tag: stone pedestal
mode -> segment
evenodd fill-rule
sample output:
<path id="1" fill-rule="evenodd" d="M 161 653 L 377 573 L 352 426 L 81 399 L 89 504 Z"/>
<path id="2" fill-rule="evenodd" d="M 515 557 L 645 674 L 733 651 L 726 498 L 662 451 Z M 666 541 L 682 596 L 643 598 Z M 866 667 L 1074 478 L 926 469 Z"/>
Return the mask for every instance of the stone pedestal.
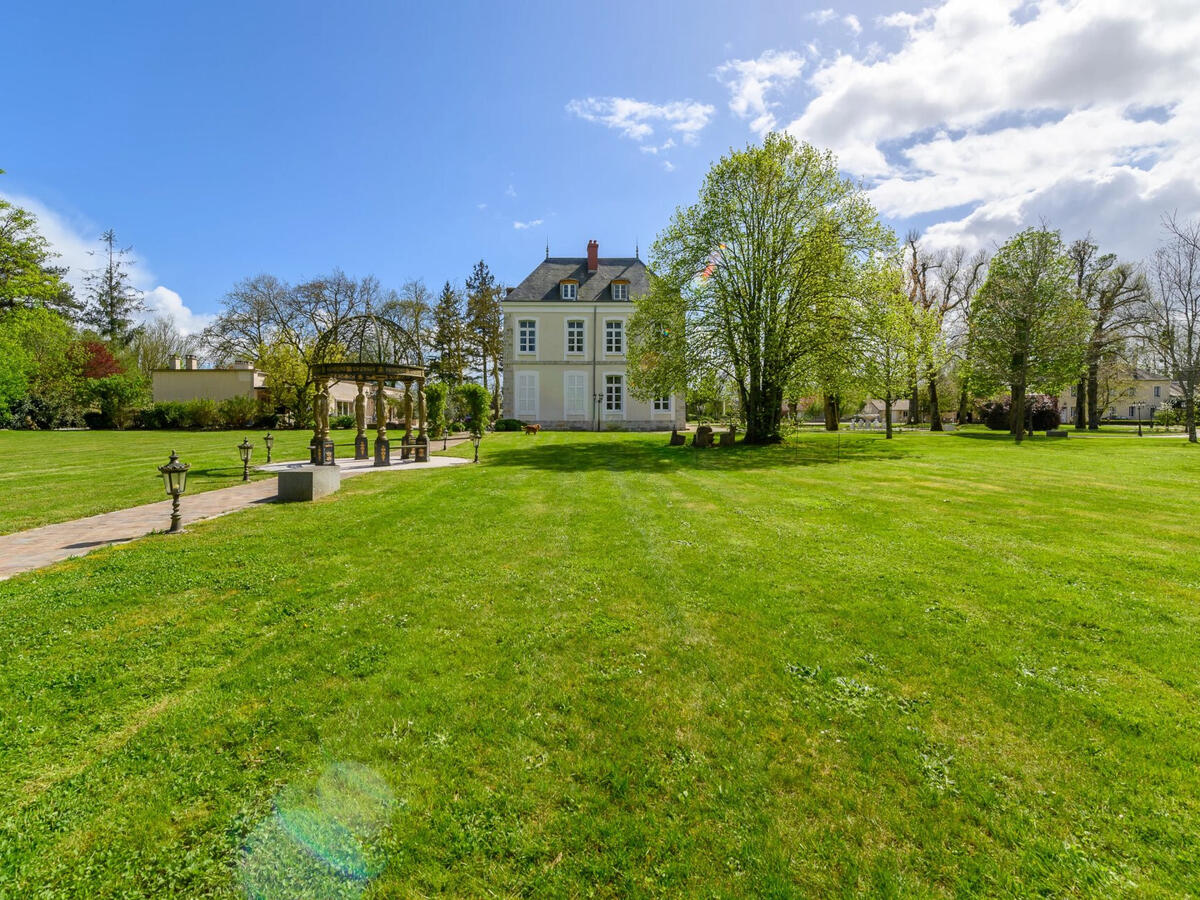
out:
<path id="1" fill-rule="evenodd" d="M 283 502 L 310 501 L 335 492 L 340 486 L 340 470 L 336 465 L 326 466 L 307 465 L 280 471 L 278 477 L 278 499 Z"/>
<path id="2" fill-rule="evenodd" d="M 374 466 L 390 466 L 390 440 L 385 438 L 376 438 L 374 446 Z"/>
<path id="3" fill-rule="evenodd" d="M 355 460 L 364 460 L 370 458 L 370 450 L 369 441 L 365 434 L 359 434 L 355 440 Z"/>
<path id="4" fill-rule="evenodd" d="M 310 445 L 312 449 L 310 459 L 311 464 L 318 466 L 335 466 L 335 450 L 334 443 L 330 438 L 325 438 Z"/>
<path id="5" fill-rule="evenodd" d="M 413 448 L 414 452 L 414 462 L 428 462 L 429 458 L 429 452 L 428 441 L 426 437 L 418 436 Z"/>

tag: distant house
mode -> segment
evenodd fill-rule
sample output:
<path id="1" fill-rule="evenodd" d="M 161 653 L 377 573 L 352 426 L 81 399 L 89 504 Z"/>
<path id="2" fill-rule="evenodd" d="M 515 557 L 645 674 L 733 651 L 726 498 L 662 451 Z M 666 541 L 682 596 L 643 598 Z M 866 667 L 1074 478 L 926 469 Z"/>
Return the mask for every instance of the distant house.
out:
<path id="1" fill-rule="evenodd" d="M 152 395 L 154 402 L 183 401 L 206 399 L 218 402 L 235 397 L 243 397 L 264 401 L 268 400 L 265 382 L 265 374 L 250 362 L 237 360 L 229 367 L 200 368 L 197 357 L 190 355 L 184 360 L 177 356 L 171 358 L 170 368 L 152 371 Z M 356 383 L 338 381 L 330 385 L 330 416 L 353 416 L 357 389 Z M 367 422 L 374 423 L 374 403 L 369 401 L 366 405 Z M 385 388 L 389 398 L 398 399 L 403 395 L 398 388 Z M 374 396 L 372 384 L 366 384 L 366 394 L 369 398 Z"/>
<path id="2" fill-rule="evenodd" d="M 865 401 L 863 406 L 855 417 L 870 422 L 884 422 L 886 403 L 880 399 L 870 398 Z M 909 399 L 895 399 L 892 404 L 892 415 L 893 423 L 908 419 L 910 404 Z"/>
<path id="3" fill-rule="evenodd" d="M 503 298 L 503 416 L 550 428 L 582 430 L 667 430 L 686 427 L 685 395 L 682 391 L 641 401 L 629 393 L 626 350 L 633 299 L 649 290 L 649 275 L 645 265 L 638 257 L 599 257 L 597 241 L 588 242 L 586 257 L 546 257 L 523 281 Z"/>
<path id="4" fill-rule="evenodd" d="M 1101 418 L 1136 421 L 1140 418 L 1144 421 L 1152 421 L 1155 411 L 1183 397 L 1183 390 L 1166 375 L 1140 369 L 1133 369 L 1121 380 L 1118 387 L 1108 399 L 1110 403 L 1100 411 Z M 1080 411 L 1086 404 L 1077 395 L 1077 386 L 1073 386 L 1059 394 L 1058 400 L 1063 423 L 1074 423 Z"/>

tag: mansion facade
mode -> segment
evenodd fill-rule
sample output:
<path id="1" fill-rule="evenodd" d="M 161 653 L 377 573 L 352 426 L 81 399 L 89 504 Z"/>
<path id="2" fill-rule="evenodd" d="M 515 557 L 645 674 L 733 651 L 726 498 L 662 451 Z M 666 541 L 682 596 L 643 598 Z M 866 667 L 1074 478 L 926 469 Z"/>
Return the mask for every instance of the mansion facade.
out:
<path id="1" fill-rule="evenodd" d="M 586 257 L 548 257 L 503 298 L 503 416 L 552 429 L 595 430 L 683 430 L 686 426 L 685 396 L 683 392 L 639 401 L 629 393 L 626 355 L 628 322 L 633 312 L 633 299 L 649 291 L 649 275 L 645 264 L 637 257 L 600 258 L 595 240 L 588 243 Z"/>

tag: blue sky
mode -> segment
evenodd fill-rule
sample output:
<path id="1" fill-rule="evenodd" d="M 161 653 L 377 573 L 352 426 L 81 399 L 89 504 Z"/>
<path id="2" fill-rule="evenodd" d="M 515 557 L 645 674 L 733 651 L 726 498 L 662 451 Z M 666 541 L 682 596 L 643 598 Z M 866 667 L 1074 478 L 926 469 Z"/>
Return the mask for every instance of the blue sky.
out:
<path id="1" fill-rule="evenodd" d="M 355 275 L 373 273 L 391 287 L 411 278 L 460 281 L 480 257 L 507 283 L 519 281 L 545 252 L 579 256 L 593 236 L 606 256 L 645 250 L 677 205 L 691 200 L 710 161 L 774 125 L 834 149 L 899 230 L 918 224 L 936 241 L 987 245 L 1032 217 L 1047 216 L 1074 230 L 1096 219 L 1105 238 L 1137 254 L 1148 241 L 1126 235 L 1132 215 L 1144 233 L 1168 205 L 1191 211 L 1200 193 L 1180 151 L 1200 133 L 1195 101 L 1179 83 L 1196 84 L 1197 16 L 1169 0 L 1151 0 L 1134 11 L 1104 0 L 977 3 L 949 0 L 922 14 L 922 4 L 678 3 L 396 3 L 13 4 L 3 24 L 7 70 L 21 73 L 21 87 L 6 94 L 6 134 L 0 136 L 0 193 L 30 203 L 70 266 L 87 265 L 82 246 L 106 226 L 135 247 L 140 282 L 162 309 L 195 326 L 237 279 L 266 271 L 292 281 L 340 267 Z M 1098 57 L 1110 32 L 1130 36 L 1120 79 Z"/>

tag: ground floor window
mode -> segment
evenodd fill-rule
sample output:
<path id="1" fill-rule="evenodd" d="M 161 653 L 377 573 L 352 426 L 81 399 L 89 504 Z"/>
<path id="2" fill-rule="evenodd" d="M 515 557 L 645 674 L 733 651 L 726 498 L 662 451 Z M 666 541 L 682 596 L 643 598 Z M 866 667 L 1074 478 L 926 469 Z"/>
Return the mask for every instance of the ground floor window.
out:
<path id="1" fill-rule="evenodd" d="M 566 417 L 584 417 L 587 413 L 586 377 L 584 373 L 569 372 L 564 374 L 564 412 Z"/>
<path id="2" fill-rule="evenodd" d="M 623 412 L 623 375 L 605 375 L 605 410 L 609 412 Z"/>
<path id="3" fill-rule="evenodd" d="M 537 374 L 533 372 L 517 372 L 516 377 L 516 418 L 537 418 Z"/>
<path id="4" fill-rule="evenodd" d="M 335 402 L 335 415 L 340 416 L 350 416 L 354 415 L 353 401 L 345 401 L 339 400 Z"/>
<path id="5" fill-rule="evenodd" d="M 672 405 L 672 399 L 670 395 L 663 395 L 652 398 L 652 410 L 655 412 L 670 412 Z"/>

